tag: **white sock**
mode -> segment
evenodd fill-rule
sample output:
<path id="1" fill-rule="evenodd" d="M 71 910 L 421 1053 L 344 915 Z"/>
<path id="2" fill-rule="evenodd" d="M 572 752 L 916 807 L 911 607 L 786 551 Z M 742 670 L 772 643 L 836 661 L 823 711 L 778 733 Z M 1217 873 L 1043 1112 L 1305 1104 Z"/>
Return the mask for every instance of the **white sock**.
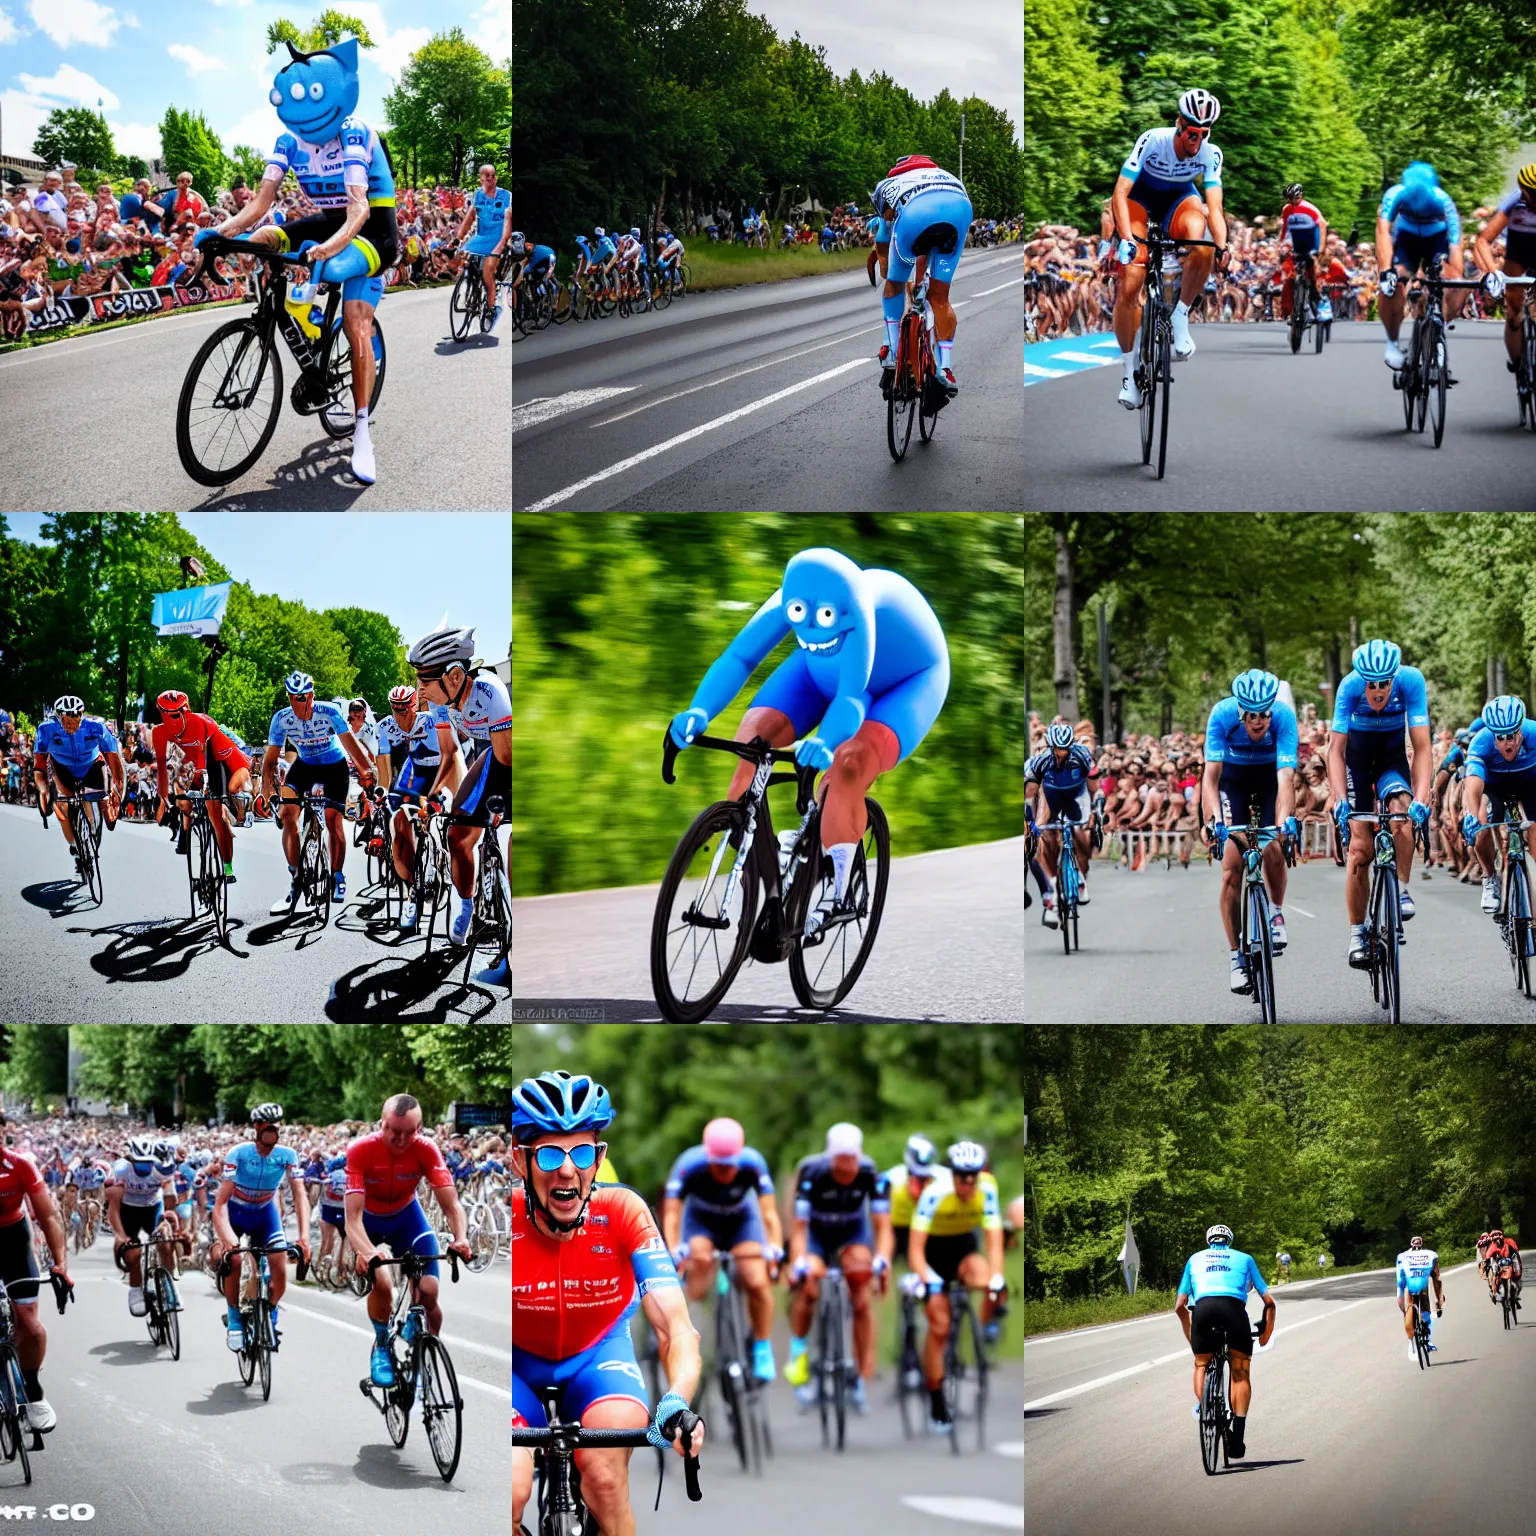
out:
<path id="1" fill-rule="evenodd" d="M 1122 352 L 1123 371 L 1126 377 L 1130 377 L 1134 372 L 1135 350 Z"/>
<path id="2" fill-rule="evenodd" d="M 1175 306 L 1173 314 L 1187 316 L 1189 312 L 1189 305 L 1181 299 Z"/>
<path id="3" fill-rule="evenodd" d="M 835 844 L 825 850 L 833 861 L 835 876 L 835 899 L 842 900 L 845 890 L 848 867 L 857 844 L 851 842 Z"/>

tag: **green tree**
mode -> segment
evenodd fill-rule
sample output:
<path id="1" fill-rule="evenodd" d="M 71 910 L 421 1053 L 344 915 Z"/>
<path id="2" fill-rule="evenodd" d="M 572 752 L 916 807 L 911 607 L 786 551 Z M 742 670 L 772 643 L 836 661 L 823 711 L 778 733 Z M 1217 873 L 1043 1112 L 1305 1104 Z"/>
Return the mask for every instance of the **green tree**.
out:
<path id="1" fill-rule="evenodd" d="M 51 166 L 58 166 L 68 160 L 77 166 L 77 179 L 95 191 L 89 176 L 116 166 L 116 156 L 111 131 L 104 117 L 87 108 L 55 108 L 39 127 L 33 141 L 33 153 Z"/>

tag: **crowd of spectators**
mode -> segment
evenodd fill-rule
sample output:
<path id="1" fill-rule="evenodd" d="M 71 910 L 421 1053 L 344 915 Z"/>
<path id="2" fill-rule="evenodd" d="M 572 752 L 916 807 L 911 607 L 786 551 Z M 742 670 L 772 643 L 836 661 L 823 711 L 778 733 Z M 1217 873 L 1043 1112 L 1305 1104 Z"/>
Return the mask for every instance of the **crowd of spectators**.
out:
<path id="1" fill-rule="evenodd" d="M 1106 202 L 1097 236 L 1069 225 L 1039 224 L 1025 237 L 1026 305 L 1031 317 L 1031 339 L 1110 330 L 1118 268 L 1112 219 Z M 1289 315 L 1294 269 L 1288 246 L 1281 252 L 1279 215 L 1246 221 L 1228 215 L 1231 258 L 1226 271 L 1214 271 L 1190 311 L 1191 321 L 1239 323 L 1286 319 Z M 1372 319 L 1379 281 L 1373 237 L 1351 245 L 1330 230 L 1327 249 L 1317 264 L 1322 288 L 1338 321 Z M 1496 209 L 1477 208 L 1464 231 L 1463 253 L 1466 277 L 1480 276 L 1472 241 Z M 1479 292 L 1469 291 L 1466 318 L 1489 318 L 1503 311 Z"/>
<path id="2" fill-rule="evenodd" d="M 1201 786 L 1205 768 L 1203 731 L 1176 730 L 1162 735 L 1128 732 L 1118 741 L 1100 745 L 1092 720 L 1074 723 L 1074 737 L 1090 752 L 1096 768 L 1095 795 L 1102 792 L 1105 840 L 1123 833 L 1114 852 L 1122 862 L 1139 864 L 1151 857 L 1188 864 L 1192 857 L 1203 861 Z M 1307 824 L 1328 825 L 1330 797 L 1326 768 L 1331 722 L 1309 703 L 1298 710 L 1298 765 L 1295 778 L 1296 817 L 1304 826 L 1301 855 L 1305 860 L 1324 846 L 1324 840 L 1305 835 Z M 1455 795 L 1447 794 L 1433 823 L 1429 866 L 1448 866 L 1463 883 L 1470 883 L 1480 873 L 1459 842 Z M 1455 742 L 1455 731 L 1443 726 L 1430 739 L 1434 777 Z M 1046 750 L 1045 731 L 1051 722 L 1034 713 L 1029 718 L 1029 757 Z"/>
<path id="3" fill-rule="evenodd" d="M 254 193 L 241 178 L 226 190 L 206 195 L 196 189 L 191 172 L 181 171 L 172 187 L 156 189 L 144 178 L 120 195 L 105 180 L 90 191 L 75 179 L 75 166 L 46 172 L 39 186 L 0 187 L 0 312 L 36 313 L 53 300 L 179 284 L 193 272 L 193 239 L 199 230 L 218 226 L 246 205 Z M 464 260 L 453 236 L 463 216 L 466 192 L 458 187 L 402 187 L 396 191 L 404 280 L 411 284 L 453 279 Z M 290 176 L 265 222 L 283 223 L 311 215 L 313 208 Z M 240 283 L 254 263 L 254 258 L 220 258 L 215 267 L 220 282 Z"/>

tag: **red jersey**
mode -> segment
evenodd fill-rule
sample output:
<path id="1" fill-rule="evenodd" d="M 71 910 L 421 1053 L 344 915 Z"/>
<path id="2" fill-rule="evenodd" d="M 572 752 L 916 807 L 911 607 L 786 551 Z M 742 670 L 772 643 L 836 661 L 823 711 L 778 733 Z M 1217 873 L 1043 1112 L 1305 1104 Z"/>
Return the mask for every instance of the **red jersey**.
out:
<path id="1" fill-rule="evenodd" d="M 0 1227 L 10 1226 L 23 1217 L 23 1201 L 29 1197 L 35 1197 L 47 1187 L 35 1162 L 26 1154 L 13 1149 L 0 1149 Z"/>
<path id="2" fill-rule="evenodd" d="M 152 730 L 152 741 L 156 764 L 158 794 L 164 799 L 167 794 L 167 753 L 169 743 L 175 742 L 195 769 L 201 771 L 207 766 L 206 753 L 210 751 L 216 759 L 226 764 L 230 770 L 249 766 L 249 759 L 210 715 L 188 711 L 183 720 L 180 735 L 173 734 L 164 720 Z"/>
<path id="3" fill-rule="evenodd" d="M 346 1193 L 363 1193 L 365 1213 L 382 1216 L 393 1214 L 409 1205 L 415 1199 L 417 1183 L 424 1178 L 432 1188 L 452 1187 L 453 1179 L 436 1144 L 418 1133 L 401 1153 L 393 1152 L 380 1131 L 351 1143 L 346 1152 Z"/>
<path id="4" fill-rule="evenodd" d="M 1298 232 L 1318 231 L 1325 222 L 1323 214 L 1313 205 L 1304 199 L 1285 206 L 1281 214 L 1282 231 L 1282 240 L 1293 237 Z"/>
<path id="5" fill-rule="evenodd" d="M 569 1241 L 559 1242 L 529 1221 L 523 1192 L 513 1194 L 511 1220 L 513 1347 L 547 1360 L 568 1360 L 597 1342 L 632 1310 L 647 1290 L 680 1284 L 665 1242 L 643 1197 L 625 1186 L 596 1184 L 582 1226 Z"/>

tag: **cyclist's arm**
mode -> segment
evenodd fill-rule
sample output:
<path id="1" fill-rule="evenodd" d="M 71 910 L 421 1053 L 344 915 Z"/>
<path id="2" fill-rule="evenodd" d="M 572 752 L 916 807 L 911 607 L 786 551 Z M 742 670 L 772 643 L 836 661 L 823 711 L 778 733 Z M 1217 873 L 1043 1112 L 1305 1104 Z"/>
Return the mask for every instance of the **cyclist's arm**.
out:
<path id="1" fill-rule="evenodd" d="M 1331 800 L 1335 803 L 1347 801 L 1346 784 L 1345 752 L 1348 732 L 1344 730 L 1334 729 L 1330 735 L 1327 762 L 1327 779 Z"/>
<path id="2" fill-rule="evenodd" d="M 1296 815 L 1295 771 L 1288 767 L 1282 767 L 1277 770 L 1277 786 L 1275 815 L 1277 823 L 1282 826 L 1288 818 Z"/>
<path id="3" fill-rule="evenodd" d="M 261 769 L 262 793 L 270 799 L 276 792 L 276 767 L 280 752 L 279 745 L 268 743 L 265 748 Z"/>
<path id="4" fill-rule="evenodd" d="M 681 1228 L 682 1200 L 675 1197 L 668 1197 L 663 1200 L 662 1211 L 662 1232 L 669 1252 L 675 1252 L 681 1241 Z"/>
<path id="5" fill-rule="evenodd" d="M 114 784 L 116 793 L 119 797 L 123 794 L 125 786 L 125 775 L 123 759 L 120 751 L 111 751 L 104 748 L 101 754 L 111 774 Z"/>
<path id="6" fill-rule="evenodd" d="M 1423 804 L 1428 804 L 1433 766 L 1429 725 L 1413 725 L 1408 728 L 1413 757 L 1412 771 L 1413 783 L 1413 798 Z"/>
<path id="7" fill-rule="evenodd" d="M 381 751 L 375 758 L 375 769 L 378 786 L 388 787 L 393 780 L 392 760 L 389 755 Z"/>
<path id="8" fill-rule="evenodd" d="M 1134 179 L 1122 172 L 1117 179 L 1111 195 L 1111 210 L 1115 236 L 1119 238 L 1132 238 L 1132 223 L 1129 202 L 1129 194 L 1134 184 Z"/>
<path id="9" fill-rule="evenodd" d="M 1375 244 L 1378 272 L 1384 274 L 1392 269 L 1393 238 L 1389 221 L 1378 211 L 1375 239 Z"/>
<path id="10" fill-rule="evenodd" d="M 1228 228 L 1223 206 L 1223 189 L 1219 186 L 1205 188 L 1205 196 L 1208 212 L 1208 220 L 1211 236 L 1224 251 L 1228 245 Z"/>
<path id="11" fill-rule="evenodd" d="M 1507 227 L 1508 217 L 1504 211 L 1498 209 L 1473 239 L 1473 249 L 1478 266 L 1484 273 L 1501 269 L 1501 263 L 1493 248 L 1493 243 Z"/>
<path id="12" fill-rule="evenodd" d="M 338 733 L 338 739 L 348 756 L 358 768 L 360 773 L 373 777 L 373 769 L 365 748 L 352 731 L 347 730 Z"/>
<path id="13" fill-rule="evenodd" d="M 680 1285 L 656 1286 L 646 1291 L 642 1299 L 642 1307 L 653 1332 L 671 1391 L 690 1402 L 694 1400 L 702 1372 L 701 1367 L 700 1338 L 690 1319 L 685 1293 Z"/>

